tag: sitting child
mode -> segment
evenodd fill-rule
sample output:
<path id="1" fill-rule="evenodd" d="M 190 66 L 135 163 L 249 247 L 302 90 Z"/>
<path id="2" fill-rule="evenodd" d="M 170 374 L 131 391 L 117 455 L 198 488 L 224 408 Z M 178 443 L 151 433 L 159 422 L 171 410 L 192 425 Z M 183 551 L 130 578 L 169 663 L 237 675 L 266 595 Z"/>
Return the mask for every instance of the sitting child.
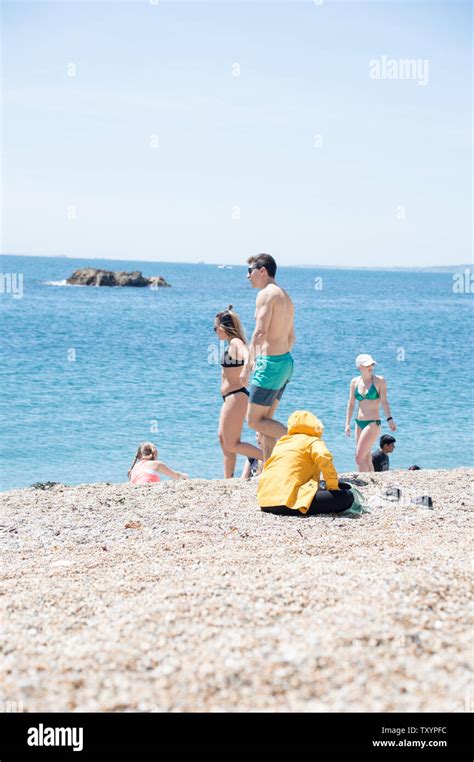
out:
<path id="1" fill-rule="evenodd" d="M 137 485 L 158 482 L 160 481 L 160 473 L 173 479 L 189 479 L 188 475 L 174 470 L 161 461 L 157 460 L 158 451 L 155 445 L 150 442 L 143 442 L 139 446 L 130 470 L 128 472 L 128 476 L 132 484 Z"/>

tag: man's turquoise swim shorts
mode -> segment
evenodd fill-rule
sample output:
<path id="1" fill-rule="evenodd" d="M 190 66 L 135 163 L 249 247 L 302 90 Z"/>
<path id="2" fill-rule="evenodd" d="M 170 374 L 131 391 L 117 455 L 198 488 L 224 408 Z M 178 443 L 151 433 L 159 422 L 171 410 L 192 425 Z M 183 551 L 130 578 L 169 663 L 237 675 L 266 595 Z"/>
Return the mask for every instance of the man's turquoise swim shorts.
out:
<path id="1" fill-rule="evenodd" d="M 281 400 L 285 387 L 292 377 L 294 363 L 291 352 L 280 355 L 258 355 L 250 389 L 249 402 L 255 404 L 265 406 L 271 406 L 275 399 Z"/>

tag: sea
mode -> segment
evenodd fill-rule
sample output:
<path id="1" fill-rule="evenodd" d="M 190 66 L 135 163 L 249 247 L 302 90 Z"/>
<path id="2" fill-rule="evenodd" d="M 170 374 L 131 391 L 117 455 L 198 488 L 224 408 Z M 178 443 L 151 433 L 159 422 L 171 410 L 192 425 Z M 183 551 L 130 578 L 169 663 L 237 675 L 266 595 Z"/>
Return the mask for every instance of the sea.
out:
<path id="1" fill-rule="evenodd" d="M 233 304 L 250 336 L 253 331 L 256 293 L 247 281 L 244 261 L 241 266 L 59 257 L 3 256 L 1 260 L 1 383 L 0 438 L 2 449 L 0 487 L 2 491 L 48 481 L 74 485 L 99 482 L 124 483 L 139 442 L 154 441 L 162 461 L 194 478 L 223 478 L 223 467 L 217 432 L 221 405 L 219 353 L 223 350 L 212 328 L 215 314 Z M 350 380 L 357 373 L 354 361 L 358 353 L 369 353 L 378 361 L 376 372 L 386 377 L 392 414 L 397 424 L 396 447 L 390 458 L 392 469 L 405 469 L 415 464 L 425 469 L 444 469 L 474 465 L 473 365 L 473 297 L 470 273 L 336 269 L 312 267 L 279 267 L 276 280 L 290 293 L 295 305 L 294 374 L 275 416 L 284 423 L 294 410 L 312 410 L 325 424 L 324 437 L 339 472 L 355 471 L 354 440 L 343 436 Z M 69 286 L 65 282 L 75 269 L 86 266 L 164 276 L 172 288 L 124 288 Z M 254 443 L 256 434 L 244 425 L 242 439 Z M 240 474 L 245 459 L 239 455 L 236 475 Z M 382 433 L 389 432 L 383 416 Z"/>

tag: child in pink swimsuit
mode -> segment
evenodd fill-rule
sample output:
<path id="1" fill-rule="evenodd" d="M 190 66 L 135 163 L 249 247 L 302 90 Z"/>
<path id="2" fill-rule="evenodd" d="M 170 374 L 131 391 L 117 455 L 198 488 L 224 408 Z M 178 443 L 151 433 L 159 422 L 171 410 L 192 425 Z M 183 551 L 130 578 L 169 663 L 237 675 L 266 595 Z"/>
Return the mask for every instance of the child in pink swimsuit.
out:
<path id="1" fill-rule="evenodd" d="M 157 460 L 158 451 L 155 445 L 150 442 L 143 442 L 139 446 L 131 467 L 128 472 L 128 476 L 132 485 L 140 485 L 160 482 L 160 473 L 174 479 L 189 479 L 188 475 L 174 470 L 162 462 Z"/>

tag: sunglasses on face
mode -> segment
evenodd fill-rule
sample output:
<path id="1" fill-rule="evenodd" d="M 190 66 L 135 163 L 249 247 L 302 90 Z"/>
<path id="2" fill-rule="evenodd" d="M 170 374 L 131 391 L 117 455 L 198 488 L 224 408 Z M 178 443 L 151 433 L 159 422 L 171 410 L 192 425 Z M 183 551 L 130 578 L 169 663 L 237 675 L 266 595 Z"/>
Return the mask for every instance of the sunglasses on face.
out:
<path id="1" fill-rule="evenodd" d="M 261 266 L 249 266 L 248 269 L 248 274 L 250 275 L 254 270 L 261 269 Z"/>

